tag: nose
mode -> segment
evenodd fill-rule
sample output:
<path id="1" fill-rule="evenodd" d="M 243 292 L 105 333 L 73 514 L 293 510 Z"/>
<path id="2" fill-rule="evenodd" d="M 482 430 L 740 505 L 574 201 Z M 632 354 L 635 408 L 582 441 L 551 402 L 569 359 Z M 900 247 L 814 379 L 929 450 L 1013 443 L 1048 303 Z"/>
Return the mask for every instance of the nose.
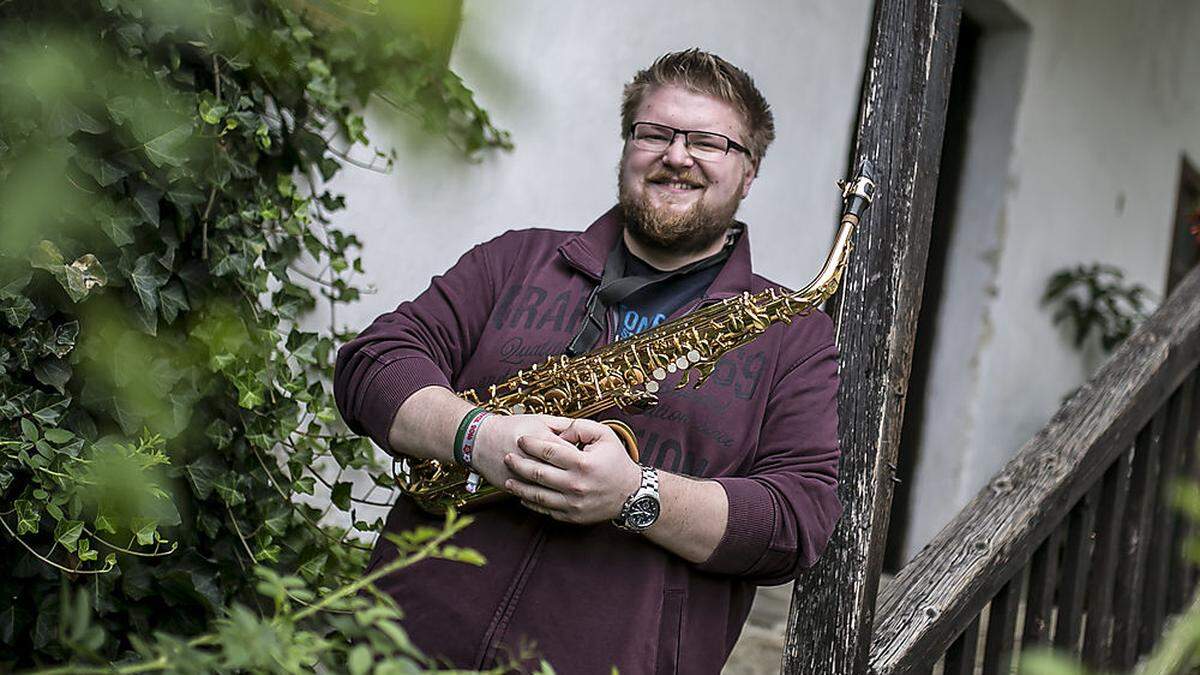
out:
<path id="1" fill-rule="evenodd" d="M 686 137 L 681 133 L 676 133 L 671 142 L 663 152 L 663 163 L 669 166 L 686 168 L 694 165 L 694 158 L 691 156 L 686 144 Z"/>

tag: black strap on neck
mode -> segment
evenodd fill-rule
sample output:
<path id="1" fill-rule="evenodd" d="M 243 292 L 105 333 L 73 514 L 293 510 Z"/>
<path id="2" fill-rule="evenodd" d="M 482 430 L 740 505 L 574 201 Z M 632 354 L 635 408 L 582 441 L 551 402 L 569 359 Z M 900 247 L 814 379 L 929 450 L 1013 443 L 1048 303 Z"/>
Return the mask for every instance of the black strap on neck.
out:
<path id="1" fill-rule="evenodd" d="M 573 357 L 591 350 L 597 343 L 605 327 L 605 315 L 607 308 L 620 303 L 626 298 L 649 286 L 715 266 L 724 262 L 729 257 L 737 236 L 729 235 L 722 250 L 710 257 L 689 264 L 675 270 L 658 272 L 654 274 L 625 276 L 625 257 L 628 252 L 621 237 L 608 256 L 600 283 L 593 291 L 588 300 L 584 320 L 580 329 L 565 351 L 566 355 Z"/>

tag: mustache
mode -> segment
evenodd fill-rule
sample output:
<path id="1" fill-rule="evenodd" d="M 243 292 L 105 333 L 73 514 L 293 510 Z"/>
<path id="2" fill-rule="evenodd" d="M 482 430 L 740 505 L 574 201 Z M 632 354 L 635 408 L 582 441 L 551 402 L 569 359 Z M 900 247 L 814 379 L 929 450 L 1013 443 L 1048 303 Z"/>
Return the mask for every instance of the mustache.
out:
<path id="1" fill-rule="evenodd" d="M 689 172 L 679 173 L 660 169 L 647 176 L 646 181 L 654 183 L 681 182 L 694 187 L 704 187 L 705 183 L 700 176 Z"/>

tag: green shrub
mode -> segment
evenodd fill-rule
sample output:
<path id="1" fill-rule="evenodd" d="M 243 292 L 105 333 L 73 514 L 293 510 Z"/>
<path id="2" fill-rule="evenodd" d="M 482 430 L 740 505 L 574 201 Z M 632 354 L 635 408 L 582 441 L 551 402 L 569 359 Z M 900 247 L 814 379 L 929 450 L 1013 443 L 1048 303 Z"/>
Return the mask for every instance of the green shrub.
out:
<path id="1" fill-rule="evenodd" d="M 325 594 L 361 576 L 367 549 L 354 535 L 382 528 L 357 519 L 346 471 L 366 471 L 384 489 L 392 483 L 367 442 L 344 433 L 327 384 L 340 334 L 304 330 L 296 321 L 315 307 L 318 292 L 335 305 L 358 298 L 350 277 L 361 270 L 357 239 L 329 225 L 345 200 L 323 188 L 347 160 L 333 144 L 367 143 L 361 109 L 374 96 L 416 116 L 428 133 L 446 137 L 471 156 L 509 143 L 446 64 L 460 12 L 459 3 L 292 0 L 9 0 L 0 6 L 0 461 L 0 670 L 86 657 L 100 664 L 163 645 L 289 614 L 277 590 L 286 577 L 287 603 Z M 320 525 L 324 512 L 294 499 L 316 492 L 350 515 L 351 531 Z M 333 479 L 318 472 L 321 465 L 338 469 Z"/>

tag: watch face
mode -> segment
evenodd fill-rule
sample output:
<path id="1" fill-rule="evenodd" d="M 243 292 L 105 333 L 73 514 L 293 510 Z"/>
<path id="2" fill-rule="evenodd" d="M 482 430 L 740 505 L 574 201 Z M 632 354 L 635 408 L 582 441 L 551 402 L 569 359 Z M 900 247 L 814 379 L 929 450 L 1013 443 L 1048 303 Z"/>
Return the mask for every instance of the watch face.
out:
<path id="1" fill-rule="evenodd" d="M 628 525 L 636 529 L 643 529 L 648 527 L 656 521 L 659 515 L 660 509 L 660 504 L 658 500 L 652 496 L 648 495 L 635 500 L 631 505 L 626 520 Z"/>

